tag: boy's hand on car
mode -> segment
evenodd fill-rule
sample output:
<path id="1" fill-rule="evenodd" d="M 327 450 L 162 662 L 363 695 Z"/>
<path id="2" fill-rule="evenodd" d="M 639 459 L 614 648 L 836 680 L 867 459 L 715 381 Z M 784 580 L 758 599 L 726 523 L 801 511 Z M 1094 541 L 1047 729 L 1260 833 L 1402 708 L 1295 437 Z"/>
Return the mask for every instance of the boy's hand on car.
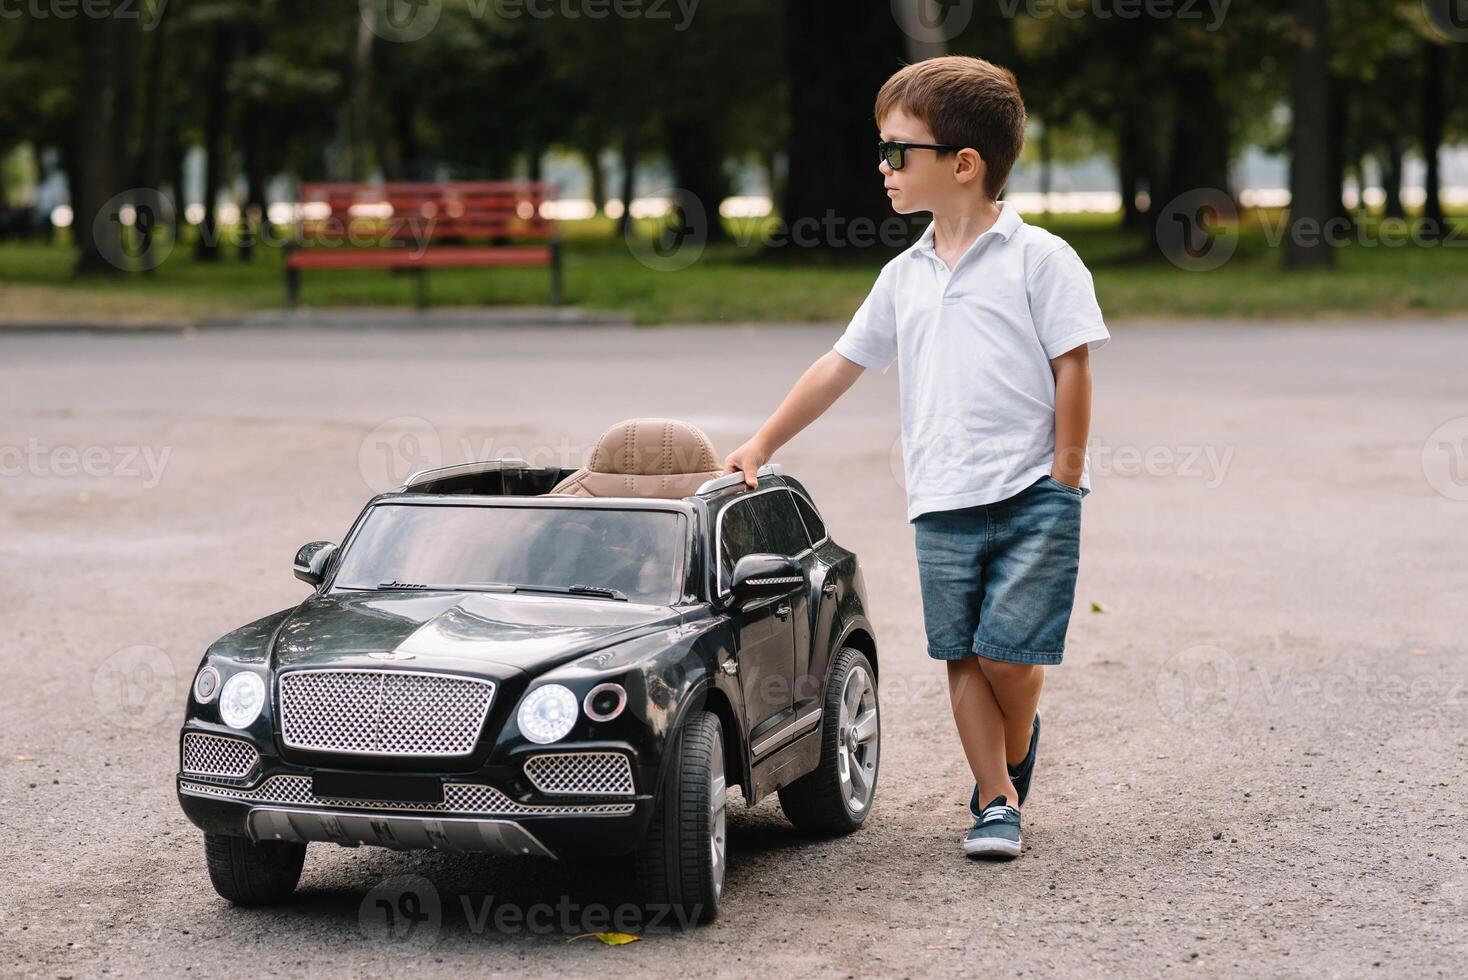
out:
<path id="1" fill-rule="evenodd" d="M 752 488 L 757 487 L 758 473 L 761 466 L 768 462 L 771 454 L 757 439 L 750 439 L 726 457 L 723 473 L 728 474 L 740 471 L 744 473 L 746 485 Z"/>

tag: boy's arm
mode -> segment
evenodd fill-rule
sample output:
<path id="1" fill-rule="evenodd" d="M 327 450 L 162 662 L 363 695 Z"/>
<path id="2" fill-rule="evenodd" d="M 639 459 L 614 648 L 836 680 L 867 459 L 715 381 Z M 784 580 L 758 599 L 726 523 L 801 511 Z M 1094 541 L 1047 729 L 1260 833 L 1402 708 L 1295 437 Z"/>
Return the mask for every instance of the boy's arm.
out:
<path id="1" fill-rule="evenodd" d="M 726 458 L 724 473 L 743 471 L 747 486 L 756 487 L 758 470 L 782 446 L 822 414 L 846 391 L 853 385 L 865 368 L 832 349 L 813 363 L 797 381 L 776 410 L 752 437 Z"/>
<path id="2" fill-rule="evenodd" d="M 1067 485 L 1079 487 L 1084 464 L 1090 423 L 1092 384 L 1087 343 L 1082 344 L 1050 361 L 1055 380 L 1055 451 L 1051 477 Z"/>

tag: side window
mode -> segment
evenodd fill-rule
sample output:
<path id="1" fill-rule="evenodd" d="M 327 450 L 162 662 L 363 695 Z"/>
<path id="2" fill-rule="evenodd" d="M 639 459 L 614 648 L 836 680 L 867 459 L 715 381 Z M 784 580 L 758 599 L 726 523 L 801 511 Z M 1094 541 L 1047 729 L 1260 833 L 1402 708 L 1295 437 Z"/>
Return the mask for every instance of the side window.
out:
<path id="1" fill-rule="evenodd" d="M 748 503 L 756 510 L 759 520 L 766 532 L 767 541 L 766 550 L 778 554 L 793 556 L 810 548 L 810 542 L 804 525 L 796 508 L 793 495 L 789 490 L 780 489 L 753 496 Z"/>
<path id="2" fill-rule="evenodd" d="M 731 576 L 734 564 L 743 556 L 763 550 L 763 543 L 751 506 L 752 501 L 741 501 L 724 508 L 719 518 L 720 558 L 722 569 L 722 581 L 727 584 Z"/>
<path id="3" fill-rule="evenodd" d="M 811 541 L 814 543 L 819 542 L 827 536 L 827 531 L 823 521 L 811 503 L 803 495 L 796 493 L 792 493 L 799 513 L 804 522 Z"/>

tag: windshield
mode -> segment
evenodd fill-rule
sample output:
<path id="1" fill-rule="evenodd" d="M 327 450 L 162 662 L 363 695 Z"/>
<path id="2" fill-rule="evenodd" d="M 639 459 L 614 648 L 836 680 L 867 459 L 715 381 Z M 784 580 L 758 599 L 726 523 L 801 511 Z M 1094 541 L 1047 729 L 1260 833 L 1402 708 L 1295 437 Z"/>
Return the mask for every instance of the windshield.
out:
<path id="1" fill-rule="evenodd" d="M 560 589 L 576 586 L 616 590 L 634 602 L 668 604 L 680 594 L 677 580 L 682 550 L 682 516 L 668 511 L 547 507 L 430 506 L 401 504 L 373 506 L 346 550 L 333 585 L 338 588 L 368 590 L 428 587 L 452 589 L 513 585 Z"/>

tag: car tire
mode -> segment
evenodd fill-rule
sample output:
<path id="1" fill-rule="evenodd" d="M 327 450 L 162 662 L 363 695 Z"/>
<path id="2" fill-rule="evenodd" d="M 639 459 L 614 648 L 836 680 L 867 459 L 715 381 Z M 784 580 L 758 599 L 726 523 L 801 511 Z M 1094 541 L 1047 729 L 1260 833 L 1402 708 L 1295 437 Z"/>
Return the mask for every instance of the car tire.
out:
<path id="1" fill-rule="evenodd" d="M 255 842 L 247 838 L 213 833 L 205 833 L 205 847 L 208 870 L 214 888 L 219 895 L 236 905 L 251 906 L 274 904 L 285 900 L 293 893 L 301 875 L 307 847 L 305 843 L 272 840 Z"/>
<path id="2" fill-rule="evenodd" d="M 722 731 L 717 715 L 698 710 L 677 735 L 664 782 L 654 804 L 654 815 L 636 855 L 637 875 L 642 899 L 651 915 L 668 915 L 679 924 L 707 923 L 716 917 L 723 890 L 727 850 L 725 833 L 727 798 Z"/>
<path id="3" fill-rule="evenodd" d="M 826 689 L 821 732 L 821 757 L 816 769 L 777 791 L 784 815 L 800 830 L 825 834 L 847 834 L 861 828 L 874 803 L 879 766 L 880 720 L 875 674 L 867 657 L 861 651 L 849 647 L 840 649 Z M 855 711 L 846 702 L 857 686 Z M 858 741 L 857 725 L 869 725 L 860 734 L 869 736 Z M 869 720 L 863 713 L 870 710 Z"/>

